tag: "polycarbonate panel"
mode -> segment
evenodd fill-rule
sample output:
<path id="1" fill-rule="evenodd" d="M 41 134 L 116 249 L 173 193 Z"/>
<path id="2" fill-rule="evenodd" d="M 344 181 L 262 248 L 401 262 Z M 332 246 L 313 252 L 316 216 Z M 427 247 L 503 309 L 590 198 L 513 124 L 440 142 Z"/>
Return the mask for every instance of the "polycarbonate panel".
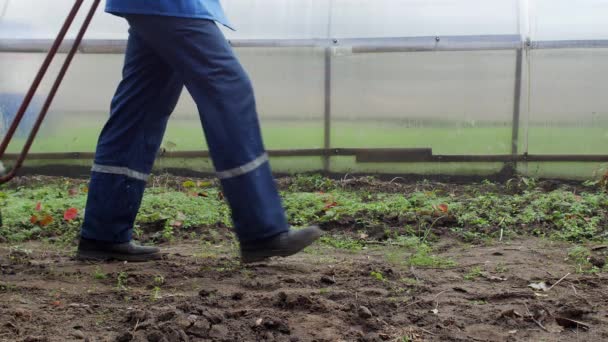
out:
<path id="1" fill-rule="evenodd" d="M 571 179 L 585 180 L 602 178 L 608 171 L 608 163 L 567 163 L 548 162 L 544 163 L 519 163 L 517 169 L 518 173 L 529 177 L 538 178 Z"/>
<path id="2" fill-rule="evenodd" d="M 329 3 L 333 0 L 264 0 L 260 1 L 240 0 L 221 0 L 222 4 L 229 19 L 237 31 L 224 30 L 230 39 L 301 39 L 328 38 Z"/>
<path id="3" fill-rule="evenodd" d="M 0 39 L 51 39 L 55 38 L 74 3 L 74 0 L 0 0 L 0 10 L 4 9 L 0 18 Z M 103 13 L 105 1 L 102 1 L 92 22 L 85 38 L 108 39 L 126 39 L 127 33 L 127 25 L 124 19 Z M 86 14 L 92 4 L 92 0 L 85 0 L 81 8 L 79 14 L 67 35 L 68 38 L 74 38 Z"/>
<path id="4" fill-rule="evenodd" d="M 608 150 L 608 97 L 604 86 L 605 76 L 608 72 L 608 49 L 557 49 L 553 50 L 532 50 L 530 77 L 530 110 L 528 123 L 528 154 L 605 154 Z"/>
<path id="5" fill-rule="evenodd" d="M 317 148 L 323 147 L 323 78 L 324 52 L 316 49 L 298 48 L 263 49 L 245 48 L 236 50 L 244 66 L 248 71 L 254 84 L 266 147 L 270 149 Z M 31 152 L 82 152 L 93 151 L 100 131 L 108 116 L 110 101 L 120 79 L 123 55 L 94 55 L 83 54 L 77 55 L 63 83 Z M 169 125 L 163 145 L 170 151 L 206 149 L 197 108 L 185 89 Z M 44 56 L 40 54 L 14 54 L 2 53 L 0 57 L 0 94 L 24 94 Z M 8 150 L 14 152 L 21 148 L 25 136 L 21 134 Z M 56 75 L 60 63 L 55 63 L 48 75 Z M 46 95 L 49 86 L 45 82 L 38 95 Z"/>
<path id="6" fill-rule="evenodd" d="M 566 0 L 530 0 L 530 21 L 531 38 L 534 40 L 585 40 L 608 39 L 608 20 L 606 20 L 608 13 L 608 2 L 604 0 L 580 0 L 576 1 Z"/>
<path id="7" fill-rule="evenodd" d="M 515 76 L 515 51 L 477 51 L 473 52 L 431 52 L 342 55 L 332 60 L 332 147 L 391 148 L 432 147 L 434 154 L 510 154 Z"/>
<path id="8" fill-rule="evenodd" d="M 331 35 L 335 37 L 399 37 L 449 35 L 474 35 L 515 34 L 519 32 L 518 20 L 519 10 L 519 0 L 443 0 L 439 1 L 413 0 L 334 0 L 332 10 Z"/>
<path id="9" fill-rule="evenodd" d="M 323 38 L 327 37 L 329 10 L 329 0 L 268 0 L 260 1 L 238 0 L 223 0 L 222 3 L 229 19 L 237 30 L 236 32 L 226 29 L 224 31 L 229 39 L 270 39 Z M 0 38 L 27 38 L 46 39 L 55 37 L 73 4 L 74 0 L 0 0 L 0 11 L 5 8 L 4 14 L 0 19 Z M 108 39 L 125 39 L 127 35 L 127 25 L 124 19 L 104 13 L 105 0 L 100 6 L 88 31 L 86 38 Z M 69 32 L 68 37 L 74 37 L 85 13 L 92 4 L 92 0 L 86 0 L 83 5 L 79 17 L 74 26 Z"/>

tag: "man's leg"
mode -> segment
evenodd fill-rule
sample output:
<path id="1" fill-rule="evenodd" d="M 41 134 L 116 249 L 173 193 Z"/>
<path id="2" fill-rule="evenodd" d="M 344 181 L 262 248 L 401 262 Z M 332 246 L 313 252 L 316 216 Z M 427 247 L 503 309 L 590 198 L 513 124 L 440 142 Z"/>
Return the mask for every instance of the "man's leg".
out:
<path id="1" fill-rule="evenodd" d="M 275 250 L 269 255 L 292 254 L 315 240 L 321 234 L 315 227 L 299 233 L 290 233 L 285 214 L 271 171 L 261 136 L 253 90 L 250 80 L 221 32 L 214 22 L 206 20 L 155 16 L 129 15 L 128 19 L 133 30 L 143 38 L 179 75 L 197 104 L 213 162 L 232 211 L 234 225 L 242 247 L 253 250 Z M 270 243 L 272 237 L 281 240 L 283 244 L 291 243 L 289 251 Z"/>
<path id="2" fill-rule="evenodd" d="M 124 244 L 124 248 L 131 248 L 130 243 L 134 221 L 140 206 L 147 178 L 151 170 L 165 131 L 167 122 L 179 98 L 183 85 L 171 67 L 158 56 L 137 34 L 132 31 L 130 33 L 123 71 L 123 78 L 112 101 L 110 117 L 102 131 L 98 143 L 81 234 L 84 242 L 81 249 L 95 249 L 93 245 L 109 245 Z M 121 258 L 121 253 L 130 254 L 133 250 L 119 250 L 114 257 Z M 158 252 L 156 248 L 140 252 Z"/>

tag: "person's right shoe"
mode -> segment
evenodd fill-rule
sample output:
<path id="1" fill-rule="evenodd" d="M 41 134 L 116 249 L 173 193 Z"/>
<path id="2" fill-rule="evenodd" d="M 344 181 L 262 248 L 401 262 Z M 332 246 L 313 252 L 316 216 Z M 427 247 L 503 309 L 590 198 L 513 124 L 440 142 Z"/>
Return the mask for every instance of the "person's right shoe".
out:
<path id="1" fill-rule="evenodd" d="M 241 244 L 241 259 L 242 263 L 249 263 L 260 262 L 272 257 L 286 257 L 297 253 L 309 246 L 319 238 L 322 234 L 322 230 L 316 226 L 313 226 L 298 230 L 292 230 L 280 234 L 267 240 L 250 244 Z"/>
<path id="2" fill-rule="evenodd" d="M 141 246 L 131 242 L 113 244 L 81 238 L 76 256 L 76 259 L 82 261 L 106 261 L 111 260 L 135 262 L 142 262 L 161 259 L 162 257 L 159 248 L 151 246 Z"/>

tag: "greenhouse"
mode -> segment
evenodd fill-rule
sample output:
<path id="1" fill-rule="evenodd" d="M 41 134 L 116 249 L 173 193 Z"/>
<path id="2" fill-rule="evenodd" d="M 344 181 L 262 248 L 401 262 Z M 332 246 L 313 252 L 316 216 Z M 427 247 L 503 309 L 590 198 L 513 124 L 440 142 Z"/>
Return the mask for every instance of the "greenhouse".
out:
<path id="1" fill-rule="evenodd" d="M 0 341 L 441 341 L 475 341 L 608 340 L 608 290 L 604 284 L 608 269 L 608 89 L 603 80 L 608 71 L 608 2 L 551 0 L 178 0 L 175 9 L 197 8 L 197 15 L 105 11 L 106 0 L 0 0 Z M 241 63 L 253 90 L 263 144 L 258 159 L 244 159 L 229 144 L 250 141 L 242 150 L 259 152 L 256 141 L 229 135 L 234 131 L 208 123 L 221 96 L 212 86 L 195 87 L 184 74 L 178 88 L 182 90 L 158 149 L 146 132 L 142 141 L 155 151 L 150 172 L 110 163 L 103 136 L 112 129 L 108 119 L 120 110 L 121 87 L 134 77 L 129 69 L 136 38 L 150 45 L 156 56 L 179 74 L 182 62 L 203 65 L 214 48 L 201 43 L 211 32 L 220 36 L 232 55 Z M 289 227 L 319 226 L 317 243 L 292 258 L 267 261 L 251 266 L 246 262 L 247 242 L 241 226 L 254 225 L 256 214 L 268 221 L 281 214 Z M 113 226 L 113 216 L 130 222 L 128 236 L 166 251 L 161 260 L 140 263 L 82 262 L 79 256 L 91 222 Z M 199 40 L 199 56 L 174 63 L 170 56 L 186 56 L 163 32 L 182 32 L 185 41 L 203 30 L 201 22 L 214 23 Z M 232 122 L 230 110 L 249 98 L 233 86 L 231 99 L 218 106 L 224 122 Z M 139 144 L 134 132 L 124 130 L 124 146 Z M 159 29 L 143 35 L 144 17 Z M 142 96 L 142 105 L 172 100 Z M 210 66 L 209 81 L 222 72 Z M 122 183 L 107 180 L 120 174 Z M 234 121 L 252 122 L 243 115 Z"/>

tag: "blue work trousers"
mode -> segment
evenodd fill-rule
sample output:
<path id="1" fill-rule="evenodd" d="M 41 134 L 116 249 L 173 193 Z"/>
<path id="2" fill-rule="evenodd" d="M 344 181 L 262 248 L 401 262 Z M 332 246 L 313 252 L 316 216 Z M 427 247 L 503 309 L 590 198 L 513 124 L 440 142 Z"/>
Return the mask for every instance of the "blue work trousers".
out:
<path id="1" fill-rule="evenodd" d="M 162 16 L 125 15 L 130 25 L 129 36 L 122 78 L 111 104 L 111 114 L 99 137 L 81 234 L 83 238 L 107 242 L 120 243 L 130 241 L 135 218 L 140 206 L 147 178 L 151 171 L 165 131 L 168 120 L 185 86 L 197 105 L 210 153 L 226 199 L 230 206 L 236 234 L 241 242 L 253 242 L 274 236 L 289 229 L 261 136 L 253 89 L 250 80 L 216 23 L 210 20 Z"/>

